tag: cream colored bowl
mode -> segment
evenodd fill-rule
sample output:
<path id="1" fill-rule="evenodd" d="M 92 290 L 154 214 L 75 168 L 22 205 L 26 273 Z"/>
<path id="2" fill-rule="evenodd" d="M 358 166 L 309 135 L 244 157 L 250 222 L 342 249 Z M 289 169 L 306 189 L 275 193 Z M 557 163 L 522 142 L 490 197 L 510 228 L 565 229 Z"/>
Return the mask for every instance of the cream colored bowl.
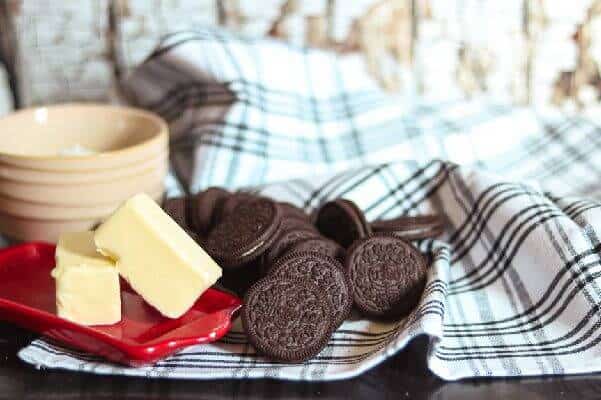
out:
<path id="1" fill-rule="evenodd" d="M 48 171 L 85 171 L 101 169 L 116 169 L 146 161 L 163 153 L 168 146 L 168 129 L 166 124 L 160 117 L 148 112 L 132 108 L 116 106 L 91 104 L 66 104 L 60 105 L 27 109 L 14 113 L 0 119 L 0 163 L 25 168 Z M 72 155 L 78 151 L 81 155 Z"/>
<path id="2" fill-rule="evenodd" d="M 67 104 L 36 108 L 20 111 L 0 119 L 0 232 L 15 239 L 55 241 L 62 232 L 92 228 L 107 217 L 126 199 L 140 192 L 145 192 L 157 199 L 162 197 L 165 177 L 168 171 L 168 131 L 166 123 L 159 117 L 151 113 L 131 108 L 105 105 L 81 104 Z"/>

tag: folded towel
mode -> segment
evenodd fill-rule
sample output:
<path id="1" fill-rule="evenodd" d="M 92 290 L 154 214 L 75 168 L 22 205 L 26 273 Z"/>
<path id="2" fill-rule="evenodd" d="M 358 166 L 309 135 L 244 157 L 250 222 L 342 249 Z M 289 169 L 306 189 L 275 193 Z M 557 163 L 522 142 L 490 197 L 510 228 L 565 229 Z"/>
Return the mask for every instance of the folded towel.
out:
<path id="1" fill-rule="evenodd" d="M 149 368 L 126 368 L 40 338 L 18 353 L 23 360 L 38 366 L 111 374 L 169 378 L 269 378 L 299 380 L 333 380 L 355 376 L 390 357 L 417 335 L 429 335 L 428 366 L 436 375 L 449 380 L 470 377 L 563 374 L 601 371 L 601 334 L 597 330 L 601 297 L 601 202 L 595 200 L 601 197 L 601 130 L 588 120 L 558 116 L 541 116 L 528 109 L 461 101 L 434 103 L 384 95 L 369 78 L 359 58 L 291 47 L 273 41 L 242 39 L 219 30 L 207 30 L 170 34 L 153 54 L 123 82 L 132 102 L 162 114 L 171 123 L 173 176 L 169 181 L 170 193 L 193 192 L 214 184 L 236 188 L 253 185 L 262 193 L 310 209 L 333 197 L 354 199 L 370 219 L 435 212 L 445 217 L 448 229 L 441 241 L 426 240 L 417 244 L 433 257 L 424 294 L 415 311 L 402 321 L 386 323 L 369 321 L 356 315 L 342 325 L 321 354 L 304 364 L 286 365 L 255 355 L 238 322 L 222 341 L 209 345 L 193 346 Z"/>

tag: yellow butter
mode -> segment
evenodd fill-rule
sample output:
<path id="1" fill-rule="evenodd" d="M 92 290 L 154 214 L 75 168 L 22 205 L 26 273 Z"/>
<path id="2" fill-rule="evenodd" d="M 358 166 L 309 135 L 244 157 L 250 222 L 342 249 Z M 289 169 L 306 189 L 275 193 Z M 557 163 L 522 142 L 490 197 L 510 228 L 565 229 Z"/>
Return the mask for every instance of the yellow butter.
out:
<path id="1" fill-rule="evenodd" d="M 76 233 L 65 233 L 60 236 L 55 253 L 56 266 L 51 273 L 56 282 L 56 300 L 57 314 L 61 317 L 80 324 L 89 325 L 105 325 L 117 323 L 121 320 L 121 304 L 118 272 L 113 262 L 96 251 L 93 239 L 93 232 L 78 232 Z"/>
<path id="2" fill-rule="evenodd" d="M 208 254 L 173 221 L 151 198 L 144 194 L 138 194 L 127 201 L 106 221 L 96 230 L 94 238 L 97 249 L 105 255 L 113 259 L 120 274 L 145 301 L 154 307 L 163 315 L 173 318 L 179 317 L 187 311 L 204 291 L 215 283 L 221 275 L 221 269 Z"/>

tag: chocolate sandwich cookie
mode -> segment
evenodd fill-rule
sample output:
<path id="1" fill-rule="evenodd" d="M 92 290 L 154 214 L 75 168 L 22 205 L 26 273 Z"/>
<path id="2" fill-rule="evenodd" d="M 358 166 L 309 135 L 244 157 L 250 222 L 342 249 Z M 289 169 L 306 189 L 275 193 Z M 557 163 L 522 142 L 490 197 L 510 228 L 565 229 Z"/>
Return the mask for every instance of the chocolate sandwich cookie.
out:
<path id="1" fill-rule="evenodd" d="M 187 199 L 183 197 L 178 197 L 176 198 L 170 198 L 166 199 L 163 205 L 163 210 L 181 227 L 188 230 L 187 217 Z"/>
<path id="2" fill-rule="evenodd" d="M 289 248 L 296 243 L 309 238 L 320 238 L 319 234 L 315 231 L 307 229 L 297 229 L 293 228 L 285 231 L 281 231 L 281 233 L 276 239 L 269 249 L 264 253 L 262 268 L 264 273 L 268 272 L 274 262 Z"/>
<path id="3" fill-rule="evenodd" d="M 257 258 L 272 244 L 278 233 L 281 221 L 281 212 L 279 206 L 273 201 L 266 199 L 255 199 L 257 200 L 242 201 L 211 230 L 204 242 L 205 250 L 213 257 L 219 261 L 224 268 L 232 268 L 240 266 Z"/>
<path id="4" fill-rule="evenodd" d="M 340 261 L 344 261 L 344 259 L 346 252 L 339 244 L 330 239 L 321 237 L 319 238 L 310 238 L 299 241 L 288 248 L 285 253 L 312 252 L 321 254 Z"/>
<path id="5" fill-rule="evenodd" d="M 295 218 L 302 220 L 310 221 L 310 216 L 302 209 L 290 203 L 286 202 L 278 202 L 281 208 L 284 215 L 288 217 Z"/>
<path id="6" fill-rule="evenodd" d="M 241 312 L 241 320 L 249 341 L 259 353 L 272 359 L 288 362 L 296 363 L 305 361 L 317 355 L 326 345 L 333 329 L 333 312 L 328 300 L 324 296 L 319 286 L 310 279 L 295 280 L 282 278 L 264 278 L 253 285 L 248 291 L 244 298 L 244 306 Z"/>
<path id="7" fill-rule="evenodd" d="M 355 306 L 366 315 L 376 317 L 398 317 L 407 315 L 417 304 L 421 296 L 426 278 L 427 266 L 424 258 L 414 246 L 391 234 L 378 233 L 357 241 L 348 249 L 345 264 L 354 300 Z"/>
<path id="8" fill-rule="evenodd" d="M 187 205 L 188 199 L 183 197 L 176 198 L 170 198 L 165 200 L 163 204 L 163 209 L 185 232 L 200 245 L 201 241 L 201 237 L 190 227 L 188 223 L 187 212 Z"/>
<path id="9" fill-rule="evenodd" d="M 236 207 L 243 202 L 248 201 L 252 201 L 260 199 L 261 197 L 248 193 L 243 192 L 231 193 L 228 197 L 227 197 L 219 208 L 215 210 L 214 217 L 215 223 L 219 223 L 222 220 L 228 215 L 231 214 Z"/>
<path id="10" fill-rule="evenodd" d="M 347 278 L 342 265 L 335 259 L 317 253 L 305 252 L 299 253 L 291 253 L 281 258 L 274 264 L 269 273 L 269 276 L 274 278 L 291 279 L 303 281 L 306 280 L 311 280 L 318 286 L 320 293 L 327 298 L 333 311 L 333 328 L 336 329 L 346 319 L 350 312 L 353 302 Z"/>
<path id="11" fill-rule="evenodd" d="M 438 215 L 424 215 L 422 216 L 402 216 L 391 219 L 374 221 L 370 224 L 373 232 L 390 232 L 402 239 L 409 240 L 418 240 L 430 238 L 434 238 L 441 235 L 444 230 L 444 222 Z"/>
<path id="12" fill-rule="evenodd" d="M 260 257 L 234 269 L 224 269 L 222 276 L 219 281 L 223 286 L 236 293 L 237 295 L 242 297 L 251 286 L 262 277 L 260 269 Z"/>
<path id="13" fill-rule="evenodd" d="M 220 208 L 222 204 L 230 195 L 229 191 L 216 187 L 210 187 L 204 191 L 200 192 L 194 196 L 191 196 L 189 200 L 189 218 L 188 218 L 190 226 L 202 235 L 206 235 L 212 227 L 213 223 L 213 217 L 215 210 Z"/>
<path id="14" fill-rule="evenodd" d="M 287 215 L 283 215 L 281 229 L 282 227 L 282 232 L 289 230 L 298 229 L 314 231 L 314 232 L 319 233 L 313 224 L 306 220 L 299 219 L 295 217 L 291 217 Z"/>
<path id="15" fill-rule="evenodd" d="M 346 249 L 356 240 L 365 237 L 371 233 L 371 229 L 365 218 L 363 212 L 358 208 L 354 202 L 346 199 L 338 199 L 326 203 L 317 210 L 315 217 L 315 224 L 319 231 L 325 236 L 333 240 Z"/>

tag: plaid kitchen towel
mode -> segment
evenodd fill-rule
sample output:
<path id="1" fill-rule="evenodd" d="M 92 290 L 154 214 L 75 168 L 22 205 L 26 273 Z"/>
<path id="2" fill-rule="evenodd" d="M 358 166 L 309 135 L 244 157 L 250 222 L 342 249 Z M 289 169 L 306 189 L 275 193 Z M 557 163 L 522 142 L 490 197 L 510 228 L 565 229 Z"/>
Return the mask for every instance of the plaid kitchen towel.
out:
<path id="1" fill-rule="evenodd" d="M 356 315 L 344 323 L 321 354 L 304 364 L 292 365 L 277 363 L 256 355 L 238 324 L 219 343 L 191 347 L 148 368 L 129 368 L 111 364 L 91 355 L 72 350 L 45 339 L 37 339 L 19 353 L 20 358 L 37 366 L 111 374 L 171 378 L 211 379 L 218 378 L 270 378 L 300 380 L 333 380 L 355 376 L 395 354 L 417 335 L 430 336 L 427 358 L 431 371 L 446 380 L 474 377 L 584 373 L 601 371 L 600 317 L 601 291 L 601 184 L 601 129 L 589 121 L 574 117 L 539 115 L 532 110 L 477 102 L 452 101 L 437 103 L 386 95 L 370 80 L 359 58 L 291 47 L 274 41 L 244 39 L 222 31 L 208 29 L 169 35 L 152 55 L 125 80 L 124 87 L 134 103 L 163 115 L 171 123 L 173 177 L 168 181 L 170 193 L 193 192 L 214 184 L 235 188 L 251 186 L 257 191 L 310 209 L 333 197 L 353 198 L 370 219 L 434 212 L 444 216 L 448 229 L 441 241 L 426 240 L 417 244 L 432 257 L 424 295 L 414 312 L 402 321 L 386 323 L 371 321 Z"/>

